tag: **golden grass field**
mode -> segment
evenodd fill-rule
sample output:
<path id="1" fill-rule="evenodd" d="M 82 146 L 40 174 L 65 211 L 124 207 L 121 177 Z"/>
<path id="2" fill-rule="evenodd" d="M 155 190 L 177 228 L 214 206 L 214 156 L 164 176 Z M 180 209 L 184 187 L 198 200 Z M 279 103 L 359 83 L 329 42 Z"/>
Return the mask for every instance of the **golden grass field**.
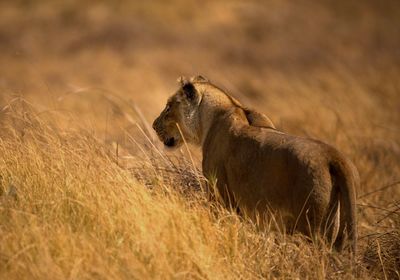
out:
<path id="1" fill-rule="evenodd" d="M 399 279 L 400 275 L 400 6 L 399 1 L 252 1 L 77 1 L 20 1 L 0 2 L 0 215 L 0 279 L 261 279 Z M 199 187 L 204 181 L 200 173 L 201 152 L 195 147 L 173 152 L 166 151 L 151 130 L 150 125 L 178 85 L 175 80 L 182 75 L 191 76 L 201 74 L 223 87 L 243 103 L 268 115 L 279 129 L 292 134 L 317 138 L 335 146 L 353 161 L 359 170 L 361 181 L 358 197 L 359 252 L 354 264 L 349 257 L 299 237 L 259 229 L 249 221 L 209 200 Z"/>

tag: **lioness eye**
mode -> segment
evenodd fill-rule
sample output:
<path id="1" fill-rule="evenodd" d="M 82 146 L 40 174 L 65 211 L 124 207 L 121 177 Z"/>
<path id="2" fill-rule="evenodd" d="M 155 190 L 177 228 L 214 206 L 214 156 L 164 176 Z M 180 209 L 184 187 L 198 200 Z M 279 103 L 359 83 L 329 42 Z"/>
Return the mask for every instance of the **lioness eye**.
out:
<path id="1" fill-rule="evenodd" d="M 165 111 L 167 114 L 170 110 L 170 106 L 168 103 L 165 109 Z"/>

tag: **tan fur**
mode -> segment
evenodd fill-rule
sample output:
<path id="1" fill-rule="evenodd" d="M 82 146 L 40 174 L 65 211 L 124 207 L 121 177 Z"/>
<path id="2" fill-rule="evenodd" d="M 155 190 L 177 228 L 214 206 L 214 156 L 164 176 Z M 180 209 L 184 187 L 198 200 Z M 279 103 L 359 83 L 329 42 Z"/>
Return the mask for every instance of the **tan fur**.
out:
<path id="1" fill-rule="evenodd" d="M 169 100 L 167 107 L 155 121 L 153 126 L 162 142 L 177 147 L 183 143 L 177 125 L 182 129 L 183 135 L 188 142 L 202 146 L 203 155 L 203 173 L 208 177 L 216 178 L 216 184 L 219 194 L 227 205 L 237 207 L 242 214 L 248 216 L 262 225 L 271 221 L 271 217 L 275 218 L 273 223 L 289 232 L 297 231 L 310 236 L 322 235 L 338 249 L 342 249 L 347 236 L 351 242 L 350 247 L 355 253 L 357 236 L 356 229 L 355 191 L 359 184 L 358 174 L 353 164 L 334 148 L 320 141 L 288 135 L 276 130 L 272 123 L 265 115 L 244 107 L 236 100 L 204 78 L 198 76 L 190 80 L 180 79 L 181 87 Z"/>

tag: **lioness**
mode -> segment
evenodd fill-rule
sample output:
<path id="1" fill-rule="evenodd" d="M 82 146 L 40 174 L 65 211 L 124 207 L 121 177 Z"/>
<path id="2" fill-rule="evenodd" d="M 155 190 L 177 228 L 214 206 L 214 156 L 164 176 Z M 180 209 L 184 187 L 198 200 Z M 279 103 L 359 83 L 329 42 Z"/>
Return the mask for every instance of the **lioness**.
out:
<path id="1" fill-rule="evenodd" d="M 179 147 L 185 141 L 201 146 L 203 154 L 202 168 L 206 178 L 215 177 L 217 190 L 225 203 L 239 208 L 240 212 L 259 222 L 272 217 L 289 232 L 297 231 L 310 236 L 323 235 L 339 251 L 343 250 L 345 240 L 349 237 L 351 250 L 355 253 L 357 237 L 355 191 L 359 184 L 358 174 L 354 165 L 334 148 L 326 144 L 316 140 L 288 135 L 277 130 L 269 119 L 264 115 L 244 107 L 236 100 L 201 76 L 187 80 L 182 77 L 180 87 L 176 93 L 170 97 L 165 108 L 154 122 L 153 126 L 160 140 L 168 147 Z"/>

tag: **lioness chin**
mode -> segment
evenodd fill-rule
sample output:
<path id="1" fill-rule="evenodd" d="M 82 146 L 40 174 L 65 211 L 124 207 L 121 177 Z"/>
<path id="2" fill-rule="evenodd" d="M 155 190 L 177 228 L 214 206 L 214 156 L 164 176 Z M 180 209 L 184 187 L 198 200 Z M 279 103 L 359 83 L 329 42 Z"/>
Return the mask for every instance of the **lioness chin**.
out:
<path id="1" fill-rule="evenodd" d="M 183 142 L 183 137 L 187 142 L 202 146 L 203 157 L 202 166 L 205 177 L 215 177 L 217 190 L 224 203 L 238 208 L 241 213 L 262 224 L 271 220 L 273 214 L 274 222 L 289 232 L 297 231 L 312 237 L 322 236 L 340 252 L 348 239 L 350 248 L 355 254 L 357 237 L 356 224 L 356 196 L 355 191 L 359 184 L 358 174 L 354 165 L 334 148 L 320 141 L 288 135 L 276 130 L 271 121 L 264 115 L 244 107 L 236 100 L 201 76 L 187 80 L 181 77 L 179 90 L 170 97 L 165 108 L 154 122 L 153 127 L 162 142 L 169 147 L 179 147 Z"/>

